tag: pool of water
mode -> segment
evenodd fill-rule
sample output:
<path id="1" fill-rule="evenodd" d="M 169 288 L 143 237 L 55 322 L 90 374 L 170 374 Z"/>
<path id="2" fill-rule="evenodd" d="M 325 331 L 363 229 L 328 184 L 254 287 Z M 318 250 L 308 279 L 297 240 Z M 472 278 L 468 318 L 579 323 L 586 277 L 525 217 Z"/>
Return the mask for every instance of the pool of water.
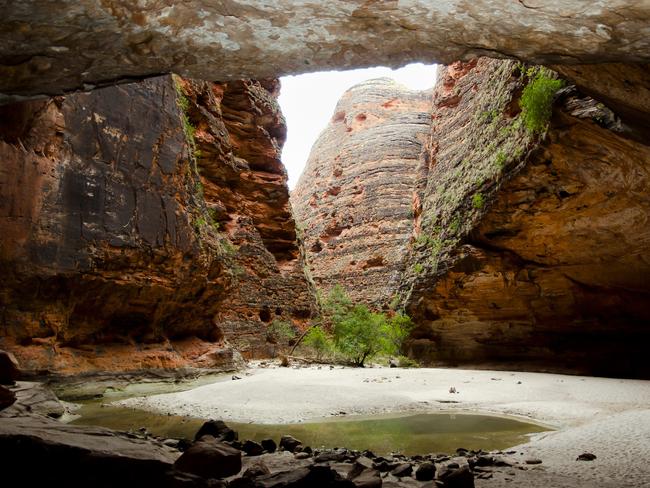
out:
<path id="1" fill-rule="evenodd" d="M 369 449 L 378 454 L 397 452 L 409 455 L 437 452 L 453 452 L 458 448 L 493 450 L 507 448 L 527 441 L 529 434 L 550 430 L 542 426 L 506 417 L 475 414 L 445 412 L 393 415 L 387 416 L 338 418 L 315 422 L 277 425 L 227 422 L 229 426 L 239 432 L 239 438 L 257 440 L 272 438 L 277 442 L 282 435 L 292 435 L 311 447 L 345 447 L 358 450 Z M 157 436 L 176 438 L 193 438 L 205 419 L 158 414 L 120 407 L 106 406 L 98 402 L 89 402 L 84 404 L 79 412 L 82 417 L 72 422 L 77 424 L 96 425 L 126 431 L 146 427 L 148 431 Z"/>

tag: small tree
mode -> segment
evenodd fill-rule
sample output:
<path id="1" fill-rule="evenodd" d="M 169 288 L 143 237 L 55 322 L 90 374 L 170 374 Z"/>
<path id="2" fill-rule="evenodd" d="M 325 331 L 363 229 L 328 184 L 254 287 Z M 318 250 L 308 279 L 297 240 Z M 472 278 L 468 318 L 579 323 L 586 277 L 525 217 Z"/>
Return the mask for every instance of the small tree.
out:
<path id="1" fill-rule="evenodd" d="M 386 321 L 384 314 L 373 313 L 364 305 L 356 305 L 338 322 L 334 324 L 334 343 L 337 350 L 347 357 L 357 366 L 363 366 L 366 359 L 372 358 L 387 347 L 385 331 Z"/>
<path id="2" fill-rule="evenodd" d="M 322 314 L 318 326 L 313 327 L 305 335 L 305 344 L 315 350 L 318 358 L 333 348 L 351 361 L 354 365 L 362 367 L 366 360 L 370 359 L 379 354 L 394 355 L 398 354 L 404 341 L 413 326 L 411 319 L 406 314 L 398 313 L 389 318 L 386 314 L 372 312 L 365 304 L 354 305 L 341 285 L 336 285 L 321 303 Z M 331 340 L 328 334 L 329 327 L 334 335 Z"/>

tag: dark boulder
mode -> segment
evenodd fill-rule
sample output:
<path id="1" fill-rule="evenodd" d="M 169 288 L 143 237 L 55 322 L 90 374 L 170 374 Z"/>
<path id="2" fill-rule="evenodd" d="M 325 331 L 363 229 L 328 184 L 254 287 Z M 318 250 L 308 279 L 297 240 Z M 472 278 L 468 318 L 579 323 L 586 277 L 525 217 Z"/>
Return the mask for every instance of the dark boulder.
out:
<path id="1" fill-rule="evenodd" d="M 223 443 L 215 441 L 210 441 L 208 437 L 204 437 L 205 440 L 198 441 L 185 451 L 174 464 L 175 469 L 186 472 L 206 478 L 222 478 L 236 474 L 241 470 L 242 464 L 240 451 Z"/>
<path id="2" fill-rule="evenodd" d="M 456 468 L 451 468 L 447 467 L 441 470 L 438 474 L 437 484 L 442 488 L 475 488 L 474 481 L 474 475 L 468 466 L 464 466 Z"/>
<path id="3" fill-rule="evenodd" d="M 242 444 L 241 450 L 249 456 L 258 456 L 264 453 L 264 448 L 261 444 L 251 440 L 247 440 Z"/>
<path id="4" fill-rule="evenodd" d="M 260 443 L 264 449 L 265 450 L 270 453 L 276 452 L 277 446 L 276 442 L 272 439 L 265 439 L 260 442 Z"/>
<path id="5" fill-rule="evenodd" d="M 391 470 L 390 474 L 394 476 L 399 478 L 409 476 L 411 475 L 413 470 L 411 464 L 409 463 L 402 463 L 404 464 L 400 464 L 392 470 Z"/>
<path id="6" fill-rule="evenodd" d="M 0 385 L 0 411 L 12 405 L 16 400 L 16 395 L 10 390 Z"/>
<path id="7" fill-rule="evenodd" d="M 435 464 L 431 462 L 424 462 L 418 466 L 415 472 L 415 476 L 416 480 L 421 481 L 429 481 L 433 480 L 436 472 Z"/>
<path id="8" fill-rule="evenodd" d="M 238 439 L 238 435 L 237 432 L 230 428 L 221 420 L 209 420 L 203 424 L 195 436 L 195 441 L 206 435 L 209 435 L 222 441 L 234 441 Z"/>
<path id="9" fill-rule="evenodd" d="M 295 452 L 297 447 L 302 445 L 302 442 L 300 440 L 296 439 L 292 436 L 288 435 L 283 435 L 280 440 L 280 448 L 290 452 Z"/>
<path id="10" fill-rule="evenodd" d="M 12 353 L 6 351 L 0 350 L 0 384 L 5 385 L 12 385 L 19 379 L 21 374 L 17 360 Z"/>

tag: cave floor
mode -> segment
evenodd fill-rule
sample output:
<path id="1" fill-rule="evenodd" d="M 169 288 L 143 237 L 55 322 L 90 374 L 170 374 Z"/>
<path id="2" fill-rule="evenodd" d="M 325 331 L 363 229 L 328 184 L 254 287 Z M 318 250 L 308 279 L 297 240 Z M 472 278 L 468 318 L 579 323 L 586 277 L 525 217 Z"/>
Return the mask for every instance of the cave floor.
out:
<path id="1" fill-rule="evenodd" d="M 452 369 L 350 368 L 323 366 L 281 368 L 255 364 L 238 381 L 222 381 L 181 392 L 126 399 L 116 404 L 161 413 L 244 422 L 271 423 L 291 423 L 337 416 L 364 416 L 396 412 L 473 411 L 520 417 L 550 426 L 558 430 L 534 435 L 528 443 L 513 448 L 519 455 L 544 460 L 539 469 L 517 474 L 518 484 L 525 481 L 527 486 L 572 486 L 619 486 L 650 487 L 650 467 L 644 460 L 650 459 L 650 381 L 574 376 L 540 373 Z M 477 486 L 508 486 L 510 473 L 505 470 L 501 479 L 491 479 Z M 595 461 L 575 461 L 584 451 L 597 455 Z"/>

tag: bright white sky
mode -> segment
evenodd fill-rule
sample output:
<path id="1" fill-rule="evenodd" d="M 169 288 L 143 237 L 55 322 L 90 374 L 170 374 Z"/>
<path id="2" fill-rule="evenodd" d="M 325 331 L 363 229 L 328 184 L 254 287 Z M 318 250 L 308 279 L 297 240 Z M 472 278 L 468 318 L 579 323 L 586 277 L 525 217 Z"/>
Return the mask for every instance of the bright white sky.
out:
<path id="1" fill-rule="evenodd" d="M 307 160 L 312 146 L 333 115 L 336 104 L 342 95 L 348 88 L 365 80 L 387 76 L 392 78 L 412 89 L 423 90 L 434 86 L 436 77 L 436 65 L 409 64 L 397 70 L 382 67 L 344 71 L 319 72 L 281 78 L 282 87 L 279 102 L 287 123 L 288 137 L 283 149 L 282 158 L 289 174 L 289 188 L 293 189 Z"/>

